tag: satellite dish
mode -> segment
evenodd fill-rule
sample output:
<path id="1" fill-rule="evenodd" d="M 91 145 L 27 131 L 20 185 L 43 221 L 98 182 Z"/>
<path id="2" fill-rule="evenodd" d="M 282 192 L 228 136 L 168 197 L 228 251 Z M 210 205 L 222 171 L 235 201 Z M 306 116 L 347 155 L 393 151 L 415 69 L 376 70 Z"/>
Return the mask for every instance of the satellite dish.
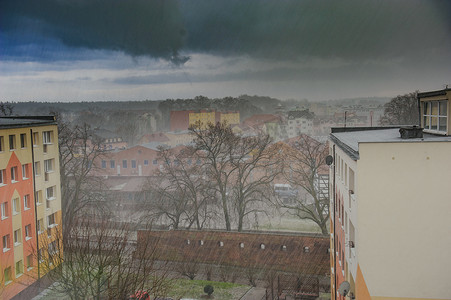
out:
<path id="1" fill-rule="evenodd" d="M 327 165 L 330 166 L 333 162 L 333 157 L 330 155 L 328 155 L 325 159 Z"/>
<path id="2" fill-rule="evenodd" d="M 341 295 L 345 297 L 349 292 L 350 290 L 350 285 L 348 281 L 345 281 L 341 283 L 339 287 L 338 291 Z"/>

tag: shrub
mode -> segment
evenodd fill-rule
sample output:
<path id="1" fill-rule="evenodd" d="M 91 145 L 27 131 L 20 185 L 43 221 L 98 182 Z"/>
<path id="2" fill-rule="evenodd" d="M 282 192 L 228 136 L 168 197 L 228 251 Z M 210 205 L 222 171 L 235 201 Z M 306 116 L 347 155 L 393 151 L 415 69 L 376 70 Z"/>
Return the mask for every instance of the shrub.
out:
<path id="1" fill-rule="evenodd" d="M 204 287 L 204 291 L 207 295 L 208 293 L 208 296 L 212 296 L 211 295 L 214 291 L 214 290 L 213 286 L 209 285 L 207 285 Z"/>

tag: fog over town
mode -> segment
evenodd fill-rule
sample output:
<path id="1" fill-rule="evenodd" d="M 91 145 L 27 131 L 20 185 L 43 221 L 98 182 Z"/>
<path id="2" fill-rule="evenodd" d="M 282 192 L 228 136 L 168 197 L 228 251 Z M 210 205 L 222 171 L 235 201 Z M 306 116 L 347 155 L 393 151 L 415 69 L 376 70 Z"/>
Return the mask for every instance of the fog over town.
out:
<path id="1" fill-rule="evenodd" d="M 451 210 L 448 187 L 451 176 L 451 2 L 438 0 L 360 1 L 240 1 L 230 0 L 198 1 L 6 0 L 0 2 L 0 232 L 0 299 L 352 299 L 451 299 L 449 282 L 451 235 L 446 221 Z M 429 260 L 418 243 L 418 234 L 430 248 Z"/>

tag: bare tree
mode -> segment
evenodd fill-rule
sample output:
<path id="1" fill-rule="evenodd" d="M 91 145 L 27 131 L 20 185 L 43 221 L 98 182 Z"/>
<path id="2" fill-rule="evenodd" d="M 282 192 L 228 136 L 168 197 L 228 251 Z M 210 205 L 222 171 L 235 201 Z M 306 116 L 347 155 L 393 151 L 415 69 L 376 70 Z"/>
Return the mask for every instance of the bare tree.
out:
<path id="1" fill-rule="evenodd" d="M 57 283 L 50 287 L 57 292 L 68 296 L 72 299 L 84 299 L 88 298 L 95 299 L 127 299 L 129 295 L 139 290 L 146 291 L 153 296 L 162 296 L 166 294 L 170 283 L 166 266 L 157 266 L 155 252 L 158 243 L 153 240 L 141 240 L 137 250 L 135 240 L 136 232 L 126 224 L 112 225 L 107 215 L 98 214 L 95 219 L 91 218 L 77 218 L 73 222 L 63 247 L 62 234 L 56 230 L 51 236 L 42 238 L 41 248 L 35 252 L 38 257 L 41 269 L 53 281 Z"/>
<path id="2" fill-rule="evenodd" d="M 417 98 L 415 93 L 408 93 L 410 94 L 399 95 L 392 99 L 387 103 L 385 104 L 384 115 L 382 118 L 381 123 L 385 125 L 411 125 L 418 124 L 418 113 L 419 115 Z"/>
<path id="3" fill-rule="evenodd" d="M 230 182 L 236 167 L 230 165 L 230 157 L 233 152 L 234 146 L 238 143 L 239 139 L 232 131 L 232 129 L 225 123 L 207 124 L 205 130 L 200 122 L 190 127 L 189 130 L 194 137 L 195 148 L 205 170 L 206 176 L 214 182 L 214 187 L 219 197 L 223 213 L 223 215 L 227 231 L 231 231 L 231 224 L 230 205 L 228 199 L 228 190 Z"/>
<path id="4" fill-rule="evenodd" d="M 100 139 L 93 135 L 89 125 L 85 124 L 72 126 L 62 121 L 58 116 L 59 144 L 61 187 L 62 195 L 62 211 L 65 224 L 64 231 L 71 228 L 74 217 L 82 210 L 93 206 L 100 207 L 104 199 L 104 193 L 101 192 L 103 186 L 101 177 L 97 176 L 89 176 L 96 167 L 95 161 L 103 154 L 100 144 Z"/>
<path id="5" fill-rule="evenodd" d="M 264 200 L 269 199 L 272 180 L 279 174 L 278 168 L 279 164 L 274 153 L 276 146 L 272 146 L 270 137 L 266 135 L 261 135 L 250 137 L 242 137 L 233 133 L 230 126 L 226 123 L 208 124 L 202 127 L 199 123 L 190 127 L 190 131 L 194 136 L 196 155 L 201 163 L 206 176 L 215 184 L 209 187 L 214 189 L 214 194 L 219 197 L 227 231 L 231 231 L 233 218 L 236 215 L 237 227 L 238 231 L 242 231 L 244 218 L 253 212 L 264 211 L 261 206 Z"/>
<path id="6" fill-rule="evenodd" d="M 230 160 L 231 169 L 235 170 L 231 181 L 232 199 L 238 221 L 237 230 L 242 232 L 244 218 L 250 214 L 258 212 L 265 212 L 262 206 L 266 199 L 269 203 L 272 189 L 271 186 L 274 180 L 281 172 L 281 164 L 277 155 L 279 146 L 271 144 L 271 138 L 267 135 L 260 135 L 249 137 L 240 137 L 236 142 L 233 148 L 231 149 Z"/>
<path id="7" fill-rule="evenodd" d="M 316 223 L 324 234 L 328 234 L 328 228 L 327 223 L 329 219 L 329 200 L 328 193 L 324 193 L 321 189 L 321 185 L 328 187 L 328 169 L 325 163 L 325 159 L 328 154 L 328 148 L 326 143 L 321 143 L 306 135 L 301 135 L 288 143 L 288 147 L 286 147 L 279 153 L 285 158 L 284 171 L 284 177 L 293 186 L 302 189 L 299 195 L 294 195 L 289 199 L 292 201 L 285 201 L 276 195 L 277 205 L 288 209 L 288 212 L 302 219 L 308 219 Z"/>
<path id="8" fill-rule="evenodd" d="M 170 220 L 173 228 L 177 230 L 182 223 L 188 228 L 194 226 L 198 229 L 202 229 L 206 223 L 212 216 L 212 212 L 208 206 L 209 200 L 211 200 L 209 184 L 203 173 L 202 166 L 198 163 L 193 149 L 188 148 L 177 149 L 159 148 L 159 159 L 162 163 L 162 166 L 158 172 L 158 184 L 155 180 L 148 185 L 148 189 L 152 190 L 155 197 L 150 203 L 150 208 L 157 217 L 164 217 Z"/>

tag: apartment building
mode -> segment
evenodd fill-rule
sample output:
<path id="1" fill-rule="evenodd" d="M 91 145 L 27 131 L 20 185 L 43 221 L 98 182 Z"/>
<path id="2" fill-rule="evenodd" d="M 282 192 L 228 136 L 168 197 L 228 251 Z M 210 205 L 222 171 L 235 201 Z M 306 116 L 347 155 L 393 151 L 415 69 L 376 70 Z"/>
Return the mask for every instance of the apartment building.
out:
<path id="1" fill-rule="evenodd" d="M 240 124 L 240 115 L 238 111 L 228 112 L 221 112 L 213 110 L 200 110 L 196 111 L 192 110 L 186 110 L 184 111 L 171 111 L 170 116 L 170 131 L 182 131 L 187 130 L 190 126 L 195 124 L 199 121 L 204 127 L 209 123 L 214 124 L 218 122 L 222 122 L 226 121 L 229 125 Z"/>
<path id="2" fill-rule="evenodd" d="M 451 259 L 448 252 L 451 247 L 451 237 L 448 219 L 451 206 L 449 185 L 451 181 L 450 89 L 418 94 L 421 119 L 424 132 L 418 128 L 333 128 L 330 137 L 330 152 L 334 159 L 331 170 L 331 245 L 331 287 L 332 299 L 345 299 L 339 288 L 348 286 L 346 297 L 353 299 L 451 299 Z"/>
<path id="3" fill-rule="evenodd" d="M 0 118 L 0 202 L 1 209 L 0 232 L 2 239 L 2 251 L 0 251 L 0 298 L 9 299 L 21 292 L 28 286 L 44 275 L 44 271 L 40 268 L 39 262 L 47 253 L 59 247 L 50 248 L 58 239 L 58 225 L 61 225 L 61 202 L 59 164 L 58 137 L 57 127 L 54 117 L 4 117 Z"/>

